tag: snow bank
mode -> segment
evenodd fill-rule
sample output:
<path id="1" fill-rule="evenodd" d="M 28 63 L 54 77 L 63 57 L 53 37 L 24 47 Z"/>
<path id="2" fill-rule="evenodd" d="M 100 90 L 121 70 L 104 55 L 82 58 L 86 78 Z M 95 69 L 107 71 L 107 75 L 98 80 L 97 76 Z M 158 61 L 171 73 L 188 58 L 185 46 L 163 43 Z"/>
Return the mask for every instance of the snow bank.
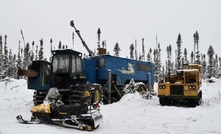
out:
<path id="1" fill-rule="evenodd" d="M 32 102 L 33 90 L 27 90 L 27 81 L 23 79 L 19 80 L 13 79 L 7 79 L 2 82 L 0 82 L 0 94 L 4 97 L 0 97 L 0 108 L 1 110 L 6 109 L 12 109 L 14 110 L 20 108 L 20 104 L 23 104 L 28 106 L 29 107 L 30 103 L 32 106 Z"/>

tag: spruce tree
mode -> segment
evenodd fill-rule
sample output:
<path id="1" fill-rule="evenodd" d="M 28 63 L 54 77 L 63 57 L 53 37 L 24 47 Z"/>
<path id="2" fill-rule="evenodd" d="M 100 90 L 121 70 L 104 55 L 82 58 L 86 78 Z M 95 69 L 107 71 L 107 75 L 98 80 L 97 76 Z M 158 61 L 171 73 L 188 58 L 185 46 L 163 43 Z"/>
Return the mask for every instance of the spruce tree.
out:
<path id="1" fill-rule="evenodd" d="M 206 55 L 204 53 L 202 56 L 202 64 L 203 70 L 202 68 L 203 78 L 204 76 L 205 78 L 207 65 L 206 60 Z"/>
<path id="2" fill-rule="evenodd" d="M 156 50 L 155 48 L 153 54 L 154 54 L 154 58 L 155 68 L 155 82 L 158 82 L 161 78 L 162 74 L 161 69 L 161 67 L 160 53 L 161 53 L 160 43 L 158 43 L 157 46 Z"/>
<path id="3" fill-rule="evenodd" d="M 119 51 L 121 51 L 121 50 L 118 43 L 116 43 L 114 47 L 114 50 L 115 54 L 114 55 L 118 57 L 119 57 Z"/>
<path id="4" fill-rule="evenodd" d="M 216 53 L 214 61 L 214 74 L 217 79 L 218 77 L 219 70 L 218 61 L 218 55 Z"/>
<path id="5" fill-rule="evenodd" d="M 187 53 L 187 49 L 185 47 L 184 49 L 184 64 L 188 64 Z"/>
<path id="6" fill-rule="evenodd" d="M 23 68 L 23 55 L 24 57 L 23 53 L 24 51 L 22 47 L 21 49 L 21 68 Z"/>
<path id="7" fill-rule="evenodd" d="M 193 36 L 194 38 L 194 63 L 200 64 L 200 59 L 199 46 L 199 36 L 198 31 L 196 31 Z"/>
<path id="8" fill-rule="evenodd" d="M 58 49 L 62 49 L 62 44 L 60 40 L 58 47 Z"/>
<path id="9" fill-rule="evenodd" d="M 27 43 L 24 49 L 24 54 L 23 65 L 23 69 L 28 69 L 28 65 L 30 64 L 30 47 L 29 43 Z"/>
<path id="10" fill-rule="evenodd" d="M 135 40 L 135 60 L 139 59 L 138 58 L 137 45 L 137 40 Z"/>
<path id="11" fill-rule="evenodd" d="M 150 53 L 148 51 L 147 57 L 147 61 L 151 61 L 150 58 Z"/>
<path id="12" fill-rule="evenodd" d="M 35 56 L 35 60 L 39 60 L 38 47 L 38 45 L 36 45 Z"/>
<path id="13" fill-rule="evenodd" d="M 19 43 L 18 54 L 17 54 L 17 61 L 16 61 L 16 66 L 17 66 L 17 68 L 21 68 L 21 54 L 20 54 L 21 53 L 21 49 L 20 49 L 20 43 Z M 20 41 L 19 41 L 20 42 Z"/>
<path id="14" fill-rule="evenodd" d="M 135 49 L 133 44 L 131 44 L 130 47 L 130 58 L 133 59 L 134 59 L 134 49 Z"/>
<path id="15" fill-rule="evenodd" d="M 177 69 L 181 69 L 182 68 L 181 59 L 181 44 L 182 42 L 181 35 L 179 34 L 176 42 L 177 46 Z"/>
<path id="16" fill-rule="evenodd" d="M 17 59 L 15 65 L 17 69 L 21 69 L 21 53 L 20 42 L 19 40 L 19 45 L 18 50 Z M 15 77 L 18 79 L 20 78 L 16 73 Z M 16 57 L 15 58 L 16 60 Z"/>
<path id="17" fill-rule="evenodd" d="M 4 49 L 3 63 L 3 68 L 4 72 L 3 77 L 9 76 L 8 75 L 9 61 L 8 57 L 8 53 L 7 40 L 7 35 L 5 35 Z"/>
<path id="18" fill-rule="evenodd" d="M 197 49 L 196 54 L 196 59 L 195 63 L 200 64 L 201 64 L 200 56 L 199 47 L 199 35 L 197 31 L 196 32 L 195 34 L 196 42 Z"/>
<path id="19" fill-rule="evenodd" d="M 190 62 L 193 63 L 194 63 L 194 52 L 192 51 L 190 55 L 190 59 L 191 57 Z"/>
<path id="20" fill-rule="evenodd" d="M 100 38 L 101 32 L 100 28 L 98 28 L 97 32 L 98 40 L 97 44 L 98 42 L 98 50 L 100 47 Z"/>
<path id="21" fill-rule="evenodd" d="M 50 39 L 50 43 L 51 45 L 50 49 L 51 55 L 49 59 L 51 60 L 53 55 L 52 51 L 53 49 L 53 41 L 54 40 Z M 73 45 L 73 47 L 74 47 L 74 46 Z"/>
<path id="22" fill-rule="evenodd" d="M 0 58 L 2 61 L 3 57 L 3 51 L 2 40 L 2 36 L 0 34 Z M 0 79 L 4 78 L 3 77 L 3 66 L 4 64 L 1 60 L 0 65 Z"/>
<path id="23" fill-rule="evenodd" d="M 145 51 L 144 42 L 144 38 L 142 38 L 142 56 L 141 60 L 144 61 L 145 61 Z"/>
<path id="24" fill-rule="evenodd" d="M 219 57 L 219 71 L 218 76 L 220 79 L 221 75 L 221 57 Z"/>
<path id="25" fill-rule="evenodd" d="M 39 60 L 44 60 L 43 49 L 43 39 L 41 39 L 40 42 L 40 48 L 38 56 L 39 56 Z"/>
<path id="26" fill-rule="evenodd" d="M 221 57 L 219 57 L 219 66 L 221 69 Z"/>
<path id="27" fill-rule="evenodd" d="M 166 64 L 167 62 L 166 67 L 167 70 L 165 71 L 168 71 L 173 69 L 171 65 L 171 61 L 172 63 L 171 59 L 172 47 L 170 44 L 169 47 L 168 45 L 166 49 L 167 53 L 167 60 Z M 169 69 L 170 70 L 168 70 L 168 69 Z"/>
<path id="28" fill-rule="evenodd" d="M 209 64 L 207 68 L 208 72 L 208 76 L 209 78 L 214 76 L 214 57 L 213 59 L 214 54 L 214 50 L 212 46 L 210 44 L 208 51 L 207 52 L 208 58 L 208 62 Z"/>
<path id="29" fill-rule="evenodd" d="M 16 70 L 15 63 L 15 59 L 12 53 L 12 51 L 10 48 L 9 53 L 9 64 L 8 73 L 8 77 L 13 78 L 15 78 Z M 16 58 L 16 55 L 15 56 Z"/>
<path id="30" fill-rule="evenodd" d="M 52 46 L 53 41 L 54 40 L 50 39 L 50 45 L 51 43 L 50 51 L 51 51 L 54 49 L 52 48 L 53 44 Z"/>
<path id="31" fill-rule="evenodd" d="M 31 53 L 30 61 L 33 61 L 34 59 L 34 48 L 35 42 L 33 40 L 32 44 L 32 48 Z"/>

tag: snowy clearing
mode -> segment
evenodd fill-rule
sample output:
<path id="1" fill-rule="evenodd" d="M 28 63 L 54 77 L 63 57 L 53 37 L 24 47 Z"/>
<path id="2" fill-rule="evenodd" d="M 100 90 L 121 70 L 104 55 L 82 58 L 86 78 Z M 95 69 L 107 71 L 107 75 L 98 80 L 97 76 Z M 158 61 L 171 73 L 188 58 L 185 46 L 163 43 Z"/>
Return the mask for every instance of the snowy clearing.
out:
<path id="1" fill-rule="evenodd" d="M 99 128 L 89 133 L 103 134 L 103 133 L 110 134 L 120 134 L 149 133 L 154 134 L 158 133 L 167 134 L 167 133 L 172 134 L 174 133 L 179 134 L 199 134 L 221 134 L 221 104 L 220 106 L 221 98 L 221 88 L 220 90 L 221 79 L 214 79 L 215 83 L 209 83 L 203 80 L 203 85 L 201 89 L 203 90 L 203 101 L 202 105 L 195 108 L 191 108 L 180 106 L 162 106 L 159 104 L 158 97 L 156 96 L 149 100 L 144 99 L 137 93 L 125 95 L 119 102 L 108 105 L 101 105 L 101 112 L 103 115 L 104 121 Z M 27 84 L 25 80 L 18 80 L 12 79 L 7 82 L 0 82 L 0 93 L 3 97 L 0 98 L 0 109 L 1 113 L 0 128 L 0 134 L 15 134 L 19 133 L 24 134 L 37 134 L 42 133 L 55 134 L 66 133 L 64 134 L 73 133 L 88 133 L 73 129 L 58 126 L 43 124 L 19 124 L 15 117 L 20 114 L 24 116 L 25 119 L 30 119 L 31 115 L 30 110 L 34 104 L 32 102 L 33 90 L 27 90 Z M 157 86 L 155 83 L 155 90 Z"/>

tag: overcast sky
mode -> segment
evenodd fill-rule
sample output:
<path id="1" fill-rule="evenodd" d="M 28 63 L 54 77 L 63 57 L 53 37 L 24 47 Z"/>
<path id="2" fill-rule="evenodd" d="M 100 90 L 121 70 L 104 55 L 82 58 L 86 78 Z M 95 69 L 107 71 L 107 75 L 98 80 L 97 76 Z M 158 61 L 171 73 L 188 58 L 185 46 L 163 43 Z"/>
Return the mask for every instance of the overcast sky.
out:
<path id="1" fill-rule="evenodd" d="M 120 56 L 124 57 L 129 56 L 129 46 L 137 40 L 138 45 L 138 49 L 141 53 L 141 41 L 143 37 L 145 40 L 145 45 L 146 55 L 149 48 L 155 48 L 156 44 L 156 37 L 161 46 L 163 53 L 162 57 L 166 57 L 166 47 L 171 44 L 174 52 L 175 50 L 177 37 L 180 32 L 182 39 L 182 49 L 187 48 L 189 56 L 192 50 L 193 52 L 193 35 L 197 30 L 200 36 L 199 43 L 199 48 L 202 53 L 206 54 L 210 43 L 214 48 L 216 53 L 221 56 L 219 52 L 221 49 L 221 0 L 0 0 L 0 35 L 8 35 L 8 47 L 13 50 L 13 53 L 17 53 L 19 39 L 22 41 L 20 30 L 22 28 L 26 42 L 32 43 L 35 40 L 35 44 L 39 44 L 39 41 L 42 37 L 44 41 L 45 56 L 49 55 L 50 45 L 50 39 L 53 38 L 53 45 L 57 48 L 59 41 L 73 49 L 72 36 L 73 29 L 69 24 L 72 19 L 74 20 L 76 26 L 80 31 L 85 41 L 88 45 L 90 49 L 94 50 L 97 46 L 97 29 L 101 27 L 101 40 L 106 40 L 108 50 L 112 55 L 114 46 L 117 41 L 121 49 Z M 86 51 L 83 47 L 76 34 L 75 35 L 74 49 L 86 53 Z"/>

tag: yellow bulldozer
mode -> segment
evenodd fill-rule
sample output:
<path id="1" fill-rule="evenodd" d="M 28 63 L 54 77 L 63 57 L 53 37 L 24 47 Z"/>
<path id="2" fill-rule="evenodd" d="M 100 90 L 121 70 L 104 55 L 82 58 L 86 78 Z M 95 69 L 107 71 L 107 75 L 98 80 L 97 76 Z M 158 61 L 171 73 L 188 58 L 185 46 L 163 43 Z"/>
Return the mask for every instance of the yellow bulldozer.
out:
<path id="1" fill-rule="evenodd" d="M 184 69 L 178 70 L 177 70 L 175 74 L 171 74 L 169 70 L 169 72 L 165 77 L 164 81 L 159 82 L 158 85 L 158 93 L 159 101 L 162 106 L 166 105 L 177 104 L 187 104 L 188 106 L 195 107 L 198 105 L 200 105 L 202 101 L 202 90 L 200 90 L 200 88 L 202 85 L 201 74 L 202 66 L 198 64 L 187 64 L 189 65 L 185 65 Z"/>

